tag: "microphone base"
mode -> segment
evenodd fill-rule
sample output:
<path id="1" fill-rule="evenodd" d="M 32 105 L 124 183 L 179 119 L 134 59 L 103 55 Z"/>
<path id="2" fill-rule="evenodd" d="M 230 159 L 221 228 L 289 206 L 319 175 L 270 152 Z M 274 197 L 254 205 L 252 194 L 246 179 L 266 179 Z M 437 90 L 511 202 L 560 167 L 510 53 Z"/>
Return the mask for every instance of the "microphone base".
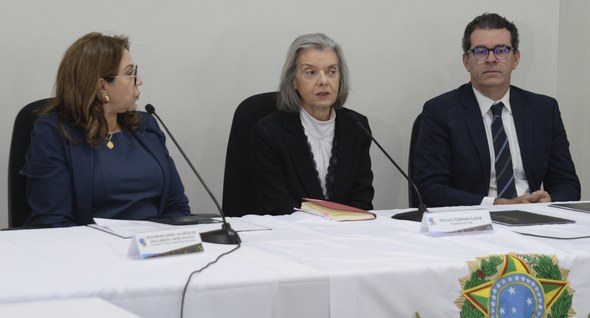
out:
<path id="1" fill-rule="evenodd" d="M 396 214 L 391 217 L 391 218 L 401 220 L 413 221 L 417 222 L 421 222 L 423 217 L 424 211 L 417 210 L 414 210 L 410 211 Z"/>
<path id="2" fill-rule="evenodd" d="M 223 224 L 221 229 L 201 233 L 200 235 L 203 242 L 218 244 L 227 244 L 236 245 L 241 243 L 241 240 L 237 232 L 232 229 L 229 224 Z"/>

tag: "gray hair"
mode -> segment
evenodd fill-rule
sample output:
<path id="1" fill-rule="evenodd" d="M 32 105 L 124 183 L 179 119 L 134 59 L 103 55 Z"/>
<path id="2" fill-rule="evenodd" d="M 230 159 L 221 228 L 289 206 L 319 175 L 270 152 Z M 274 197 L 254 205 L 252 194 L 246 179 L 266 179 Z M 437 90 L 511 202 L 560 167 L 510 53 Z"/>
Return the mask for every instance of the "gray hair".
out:
<path id="1" fill-rule="evenodd" d="M 339 89 L 336 100 L 333 106 L 335 108 L 340 108 L 345 104 L 349 91 L 349 71 L 343 55 L 341 47 L 332 39 L 322 33 L 300 35 L 292 43 L 287 53 L 287 57 L 284 65 L 282 71 L 278 97 L 278 109 L 282 111 L 297 112 L 301 109 L 301 99 L 293 84 L 297 69 L 297 62 L 299 55 L 302 50 L 311 48 L 322 51 L 327 50 L 333 50 L 336 54 L 338 58 L 338 66 L 340 74 Z"/>

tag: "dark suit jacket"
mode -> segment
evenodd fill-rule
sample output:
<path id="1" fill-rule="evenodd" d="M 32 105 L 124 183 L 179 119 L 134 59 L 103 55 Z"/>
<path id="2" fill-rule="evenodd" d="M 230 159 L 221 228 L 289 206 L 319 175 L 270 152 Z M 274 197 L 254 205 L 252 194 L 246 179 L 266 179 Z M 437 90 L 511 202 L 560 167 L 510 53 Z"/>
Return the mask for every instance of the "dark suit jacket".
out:
<path id="1" fill-rule="evenodd" d="M 293 213 L 293 207 L 300 207 L 302 197 L 306 197 L 324 199 L 323 193 L 313 159 L 298 112 L 289 112 L 277 111 L 262 119 L 254 126 L 252 134 L 252 152 L 251 161 L 260 204 L 264 213 L 275 214 Z M 372 184 L 373 176 L 369 151 L 372 140 L 355 124 L 358 120 L 369 130 L 369 125 L 366 117 L 346 108 L 336 109 L 335 135 L 338 140 L 337 147 L 337 162 L 335 172 L 333 193 L 329 200 L 365 209 L 372 209 L 372 202 L 374 191 Z"/>
<path id="2" fill-rule="evenodd" d="M 38 225 L 61 226 L 81 225 L 93 223 L 93 204 L 92 200 L 93 192 L 92 186 L 94 173 L 94 152 L 92 147 L 84 143 L 72 144 L 66 140 L 58 129 L 58 117 L 55 112 L 41 117 L 35 121 L 25 165 L 20 174 L 27 176 L 27 198 L 32 209 L 32 213 L 25 225 Z M 183 215 L 190 214 L 187 197 L 184 193 L 184 188 L 174 164 L 165 146 L 165 138 L 153 117 L 144 112 L 140 112 L 141 125 L 133 134 L 135 139 L 155 158 L 161 167 L 164 179 L 162 192 L 157 213 L 169 215 Z M 68 128 L 73 136 L 84 139 L 85 134 L 83 130 L 69 125 Z"/>
<path id="3" fill-rule="evenodd" d="M 490 155 L 481 113 L 471 84 L 465 84 L 457 89 L 434 98 L 425 103 L 422 114 L 422 125 L 415 149 L 415 169 L 414 178 L 426 204 L 430 206 L 478 205 L 488 193 L 490 178 Z M 580 200 L 580 185 L 569 150 L 569 145 L 557 102 L 554 98 L 536 94 L 511 86 L 510 101 L 525 172 L 531 192 L 544 188 L 550 195 L 553 201 Z"/>

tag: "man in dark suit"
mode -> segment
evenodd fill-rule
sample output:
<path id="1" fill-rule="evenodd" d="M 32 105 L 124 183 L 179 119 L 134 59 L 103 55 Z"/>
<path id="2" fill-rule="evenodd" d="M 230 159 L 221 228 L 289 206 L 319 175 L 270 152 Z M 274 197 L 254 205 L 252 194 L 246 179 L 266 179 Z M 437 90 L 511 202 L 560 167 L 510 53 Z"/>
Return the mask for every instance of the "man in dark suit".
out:
<path id="1" fill-rule="evenodd" d="M 508 204 L 580 200 L 580 185 L 569 149 L 569 144 L 556 99 L 533 93 L 510 85 L 511 73 L 518 65 L 520 58 L 518 32 L 516 26 L 499 15 L 487 13 L 477 17 L 467 25 L 463 39 L 463 63 L 471 78 L 471 82 L 426 102 L 423 108 L 421 130 L 415 147 L 414 178 L 426 204 L 432 206 Z"/>

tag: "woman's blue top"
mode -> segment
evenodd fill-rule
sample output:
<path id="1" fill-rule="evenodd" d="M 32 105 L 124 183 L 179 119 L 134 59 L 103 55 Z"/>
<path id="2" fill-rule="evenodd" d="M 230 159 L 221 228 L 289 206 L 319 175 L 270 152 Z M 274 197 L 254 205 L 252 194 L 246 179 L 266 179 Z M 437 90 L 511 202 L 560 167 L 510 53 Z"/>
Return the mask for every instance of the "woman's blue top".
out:
<path id="1" fill-rule="evenodd" d="M 52 226 L 57 227 L 90 224 L 95 217 L 140 220 L 144 220 L 153 216 L 179 216 L 191 214 L 181 179 L 165 144 L 165 137 L 152 115 L 139 111 L 140 126 L 132 131 L 124 130 L 112 136 L 113 149 L 108 149 L 106 142 L 92 146 L 83 142 L 73 143 L 64 137 L 59 125 L 64 125 L 69 134 L 78 140 L 85 140 L 85 130 L 68 122 L 63 122 L 55 112 L 36 119 L 31 135 L 31 141 L 26 157 L 26 162 L 21 172 L 27 179 L 27 199 L 32 211 L 24 226 Z"/>
<path id="2" fill-rule="evenodd" d="M 112 135 L 111 141 L 115 146 L 111 149 L 104 146 L 95 147 L 95 165 L 93 185 L 94 217 L 103 218 L 139 220 L 158 215 L 159 198 L 163 187 L 163 174 L 157 162 L 139 143 L 135 141 L 130 133 L 121 131 Z"/>

